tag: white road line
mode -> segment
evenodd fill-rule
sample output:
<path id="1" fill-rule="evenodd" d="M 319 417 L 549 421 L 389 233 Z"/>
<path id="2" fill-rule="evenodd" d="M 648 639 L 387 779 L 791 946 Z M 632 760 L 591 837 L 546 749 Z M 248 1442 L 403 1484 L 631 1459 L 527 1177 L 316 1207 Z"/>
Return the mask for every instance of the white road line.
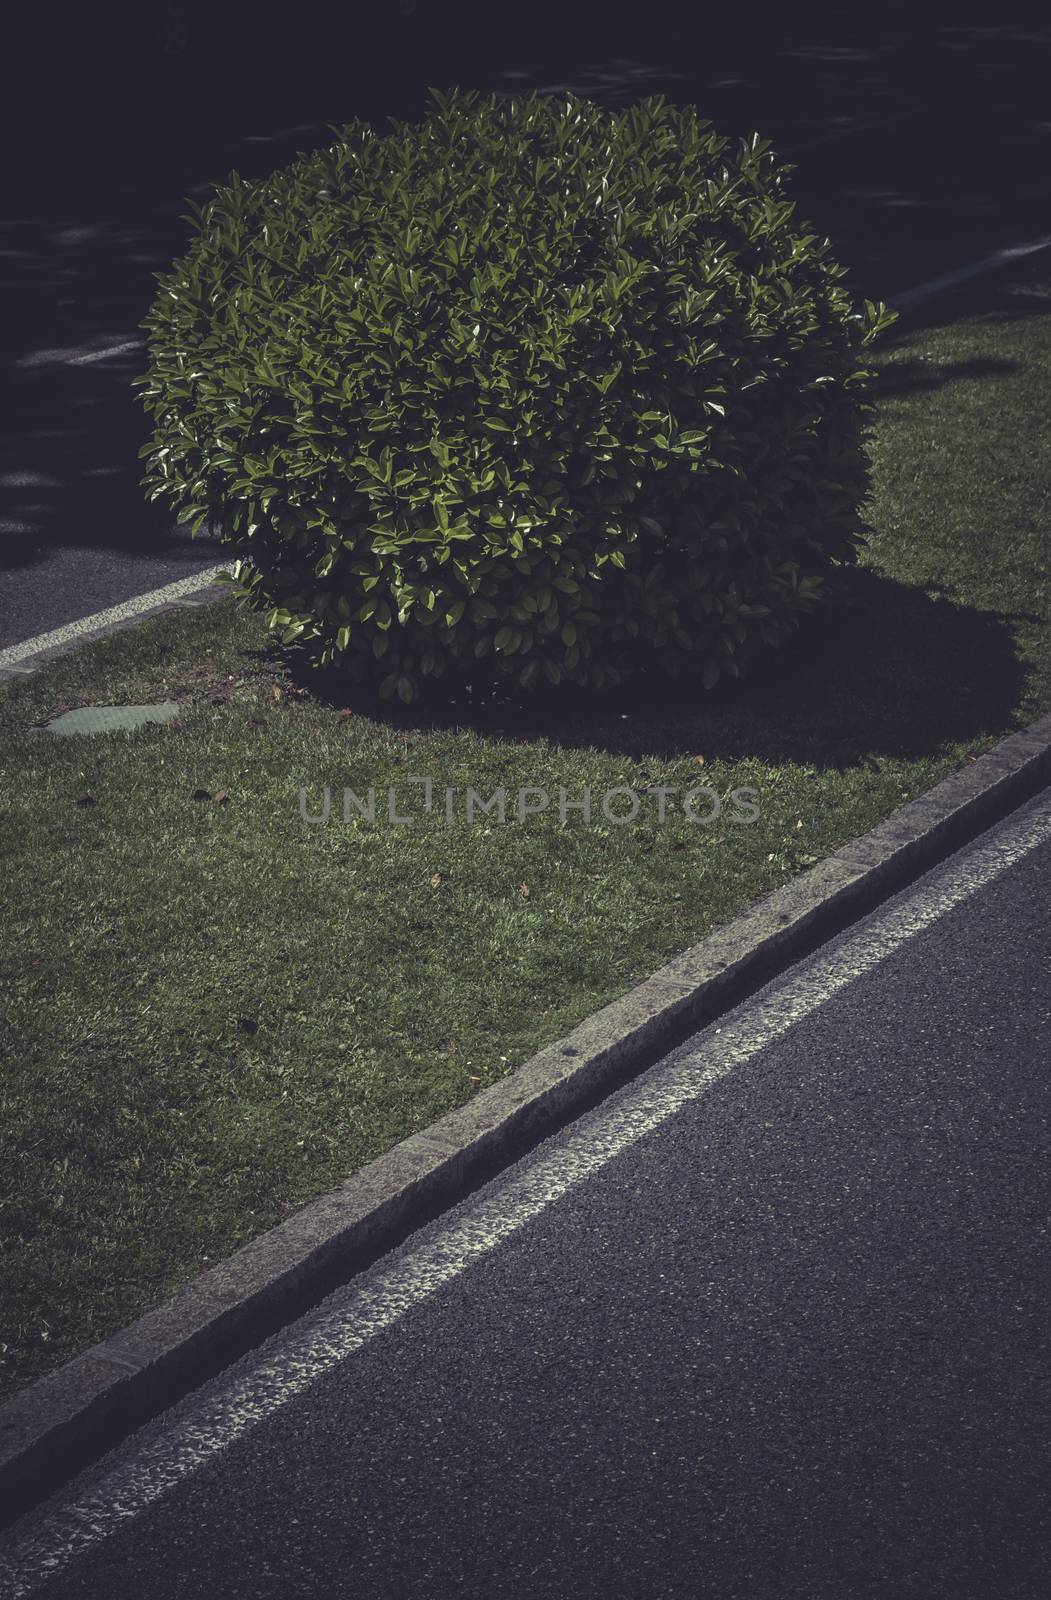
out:
<path id="1" fill-rule="evenodd" d="M 999 250 L 967 266 L 952 271 L 909 290 L 887 298 L 895 309 L 904 310 L 919 304 L 944 290 L 991 272 L 1012 261 L 1051 247 L 1051 234 L 1031 241 Z"/>
<path id="2" fill-rule="evenodd" d="M 105 626 L 133 616 L 207 586 L 213 577 L 230 564 L 226 563 L 207 568 L 198 573 L 159 589 L 147 592 L 96 614 L 84 618 L 0 651 L 0 669 L 13 665 L 31 654 L 66 643 Z"/>
<path id="3" fill-rule="evenodd" d="M 144 348 L 146 343 L 146 339 L 136 339 L 119 345 L 102 350 L 81 355 L 77 355 L 67 358 L 66 364 L 87 364 L 102 360 L 117 355 L 127 353 Z"/>
<path id="4" fill-rule="evenodd" d="M 90 364 L 116 356 L 145 348 L 146 342 L 144 338 L 93 351 L 83 351 L 79 347 L 36 350 L 15 360 L 14 367 L 32 370 L 49 366 Z"/>
<path id="5" fill-rule="evenodd" d="M 609 1111 L 594 1115 L 587 1130 L 569 1132 L 566 1143 L 505 1184 L 443 1235 L 414 1250 L 360 1289 L 344 1290 L 339 1310 L 317 1313 L 286 1335 L 276 1355 L 258 1365 L 217 1398 L 191 1400 L 164 1436 L 108 1471 L 97 1488 L 78 1498 L 72 1490 L 57 1496 L 32 1522 L 43 1525 L 20 1536 L 16 1527 L 5 1552 L 0 1544 L 0 1593 L 9 1600 L 21 1600 L 83 1553 L 91 1549 L 446 1284 L 480 1260 L 569 1191 L 771 1043 L 1014 864 L 1051 839 L 1051 798 L 1046 797 L 1028 814 L 1002 826 L 995 841 L 971 848 L 961 860 L 897 906 L 876 915 L 870 926 L 794 978 L 790 974 L 762 1004 L 745 1005 L 739 1018 L 705 1030 L 696 1049 L 677 1051 Z"/>

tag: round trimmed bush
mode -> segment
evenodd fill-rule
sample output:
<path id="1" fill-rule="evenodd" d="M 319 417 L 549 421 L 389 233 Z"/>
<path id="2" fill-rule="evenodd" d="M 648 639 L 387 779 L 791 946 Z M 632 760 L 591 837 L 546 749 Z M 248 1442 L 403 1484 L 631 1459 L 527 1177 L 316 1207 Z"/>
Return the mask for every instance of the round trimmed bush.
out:
<path id="1" fill-rule="evenodd" d="M 142 452 L 150 498 L 167 495 L 196 532 L 208 521 L 236 553 L 228 580 L 286 644 L 299 639 L 314 665 L 338 664 L 409 702 L 428 677 L 462 673 L 601 686 L 640 666 L 693 673 L 707 687 L 795 627 L 837 565 L 852 562 L 864 541 L 870 407 L 860 351 L 894 316 L 879 304 L 853 309 L 827 242 L 803 230 L 782 190 L 786 172 L 758 134 L 732 147 L 693 112 L 652 97 L 616 114 L 573 96 L 527 98 L 433 90 L 429 116 L 380 138 L 360 120 L 334 130 L 338 141 L 255 184 L 231 177 L 189 221 L 197 227 L 187 254 L 163 275 L 147 320 L 149 369 L 137 382 L 156 429 Z"/>

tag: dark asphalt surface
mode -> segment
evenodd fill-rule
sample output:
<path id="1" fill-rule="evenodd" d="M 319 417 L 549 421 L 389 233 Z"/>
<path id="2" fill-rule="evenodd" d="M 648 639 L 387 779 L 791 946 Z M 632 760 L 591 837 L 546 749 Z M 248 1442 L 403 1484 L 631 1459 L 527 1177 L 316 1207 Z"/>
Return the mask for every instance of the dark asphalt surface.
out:
<path id="1" fill-rule="evenodd" d="M 419 120 L 427 85 L 519 93 L 571 90 L 614 109 L 659 92 L 709 118 L 732 137 L 758 129 L 798 164 L 793 191 L 802 217 L 831 238 L 857 292 L 881 299 L 1003 246 L 1048 232 L 1051 117 L 1047 101 L 1051 23 L 933 24 L 857 18 L 847 6 L 829 21 L 801 23 L 787 10 L 756 25 L 751 15 L 660 22 L 611 7 L 600 18 L 507 22 L 495 12 L 457 30 L 421 13 L 381 44 L 363 47 L 351 12 L 321 42 L 284 38 L 287 77 L 255 97 L 234 81 L 220 97 L 187 96 L 153 118 L 142 108 L 119 115 L 107 132 L 72 121 L 44 140 L 45 119 L 10 126 L 6 139 L 19 153 L 7 180 L 7 219 L 0 224 L 0 287 L 14 312 L 2 334 L 6 423 L 0 443 L 0 650 L 222 561 L 223 546 L 177 527 L 167 506 L 144 501 L 137 453 L 151 429 L 130 379 L 144 369 L 142 352 L 80 361 L 136 338 L 155 291 L 154 277 L 186 249 L 185 198 L 202 199 L 233 170 L 259 177 L 330 138 L 325 126 L 363 117 L 381 134 L 388 118 Z"/>
<path id="2" fill-rule="evenodd" d="M 1051 1063 L 1051 843 L 1044 842 L 480 1256 L 39 1592 L 47 1600 L 334 1597 L 553 1600 L 1044 1600 L 1051 1591 L 1051 1457 L 1048 1080 Z M 370 1269 L 362 1285 L 474 1214 L 513 1178 L 583 1141 L 599 1119 L 660 1080 L 662 1062 Z M 884 918 L 886 907 L 785 975 L 813 979 L 818 963 Z M 194 1399 L 141 1431 L 136 1451 L 161 1439 Z M 780 979 L 718 1023 L 725 1030 L 784 988 Z M 212 1401 L 252 1368 L 252 1357 L 202 1391 Z M 889 908 L 944 880 L 938 868 Z M 1014 816 L 1047 815 L 1049 791 Z M 272 1357 L 289 1347 L 287 1330 L 263 1348 Z M 707 1037 L 701 1033 L 666 1061 L 680 1062 Z M 342 1290 L 304 1324 L 349 1300 Z M 47 1537 L 47 1510 L 30 1523 Z"/>

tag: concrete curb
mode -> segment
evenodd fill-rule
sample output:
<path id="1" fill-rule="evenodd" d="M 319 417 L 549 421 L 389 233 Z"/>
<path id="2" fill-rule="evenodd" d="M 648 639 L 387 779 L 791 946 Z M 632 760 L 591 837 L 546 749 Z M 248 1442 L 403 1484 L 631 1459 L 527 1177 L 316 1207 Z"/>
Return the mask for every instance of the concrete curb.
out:
<path id="1" fill-rule="evenodd" d="M 0 1411 L 0 1521 L 8 1523 L 154 1416 L 381 1256 L 708 1023 L 1051 783 L 1051 713 L 998 745 L 703 940 L 494 1085 L 401 1142 L 336 1188 L 204 1273 L 172 1299 L 15 1396 Z"/>
<path id="2" fill-rule="evenodd" d="M 134 626 L 152 617 L 175 610 L 200 607 L 223 599 L 234 599 L 234 593 L 230 586 L 215 584 L 209 577 L 201 577 L 201 587 L 132 612 L 116 620 L 101 622 L 98 627 L 75 632 L 76 624 L 70 624 L 70 636 L 50 645 L 28 653 L 13 661 L 4 661 L 6 651 L 0 651 L 0 684 L 23 681 L 38 672 L 56 658 L 70 653 L 97 640 Z M 20 647 L 14 646 L 9 648 L 14 653 Z"/>

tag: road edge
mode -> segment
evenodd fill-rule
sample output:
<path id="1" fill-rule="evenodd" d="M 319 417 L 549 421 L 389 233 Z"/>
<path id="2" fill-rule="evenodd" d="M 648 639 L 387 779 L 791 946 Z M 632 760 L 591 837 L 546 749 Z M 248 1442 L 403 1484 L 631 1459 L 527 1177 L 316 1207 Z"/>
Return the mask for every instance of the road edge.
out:
<path id="1" fill-rule="evenodd" d="M 62 626 L 34 639 L 0 650 L 0 684 L 25 681 L 59 657 L 69 654 L 91 643 L 170 611 L 199 607 L 217 600 L 235 598 L 230 584 L 216 582 L 213 575 L 224 568 L 221 563 L 179 582 L 127 600 L 104 611 Z M 34 649 L 26 649 L 27 645 L 37 644 L 40 638 L 53 641 Z M 173 595 L 172 590 L 184 591 Z"/>
<path id="2" fill-rule="evenodd" d="M 1051 784 L 1051 714 L 1043 715 L 759 902 L 590 1017 L 506 1077 L 403 1140 L 329 1192 L 202 1274 L 174 1297 L 12 1397 L 0 1411 L 0 1526 L 16 1519 L 138 1428 L 433 1219 L 697 1031 Z"/>

